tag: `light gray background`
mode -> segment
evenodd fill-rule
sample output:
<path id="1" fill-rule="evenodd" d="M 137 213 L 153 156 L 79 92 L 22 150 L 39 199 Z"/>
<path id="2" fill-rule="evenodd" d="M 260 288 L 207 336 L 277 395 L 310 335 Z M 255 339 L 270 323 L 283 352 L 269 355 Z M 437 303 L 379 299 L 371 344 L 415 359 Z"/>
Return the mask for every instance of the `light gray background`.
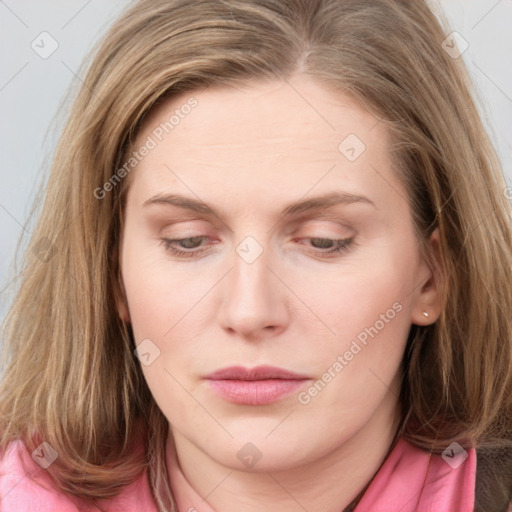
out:
<path id="1" fill-rule="evenodd" d="M 30 234 L 31 226 L 25 224 L 35 194 L 45 175 L 63 122 L 62 102 L 69 88 L 79 80 L 79 69 L 83 58 L 122 10 L 129 6 L 130 0 L 21 0 L 0 0 L 0 110 L 1 114 L 0 137 L 0 323 L 4 318 L 14 293 L 13 279 L 15 275 L 12 267 L 16 245 L 22 233 Z M 512 81 L 511 50 L 512 2 L 508 0 L 437 0 L 450 20 L 452 30 L 457 31 L 470 46 L 462 55 L 478 89 L 478 103 L 491 136 L 497 147 L 503 163 L 508 184 L 512 186 Z M 40 41 L 39 35 L 46 30 L 58 43 L 58 49 L 46 59 L 41 58 L 31 47 L 33 40 Z"/>

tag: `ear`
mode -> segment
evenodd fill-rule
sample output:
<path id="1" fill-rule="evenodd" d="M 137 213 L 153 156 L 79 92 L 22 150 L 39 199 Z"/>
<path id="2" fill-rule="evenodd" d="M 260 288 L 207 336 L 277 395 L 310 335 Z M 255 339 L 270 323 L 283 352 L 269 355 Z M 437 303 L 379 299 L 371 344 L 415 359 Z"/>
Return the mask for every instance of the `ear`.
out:
<path id="1" fill-rule="evenodd" d="M 125 290 L 123 285 L 121 276 L 119 276 L 119 283 L 118 288 L 119 290 L 117 294 L 116 298 L 118 313 L 121 319 L 126 323 L 130 323 L 131 321 L 127 303 Z"/>
<path id="2" fill-rule="evenodd" d="M 424 326 L 432 324 L 439 318 L 443 308 L 443 292 L 446 281 L 444 269 L 442 265 L 440 236 L 438 228 L 436 228 L 427 243 L 426 250 L 428 254 L 422 254 L 418 271 L 418 279 L 416 288 L 413 295 L 413 301 L 411 313 L 411 322 L 416 325 L 420 326 Z M 428 313 L 428 317 L 424 316 L 424 312 Z"/>
<path id="3" fill-rule="evenodd" d="M 116 248 L 111 255 L 113 265 L 116 270 L 116 281 L 114 285 L 115 291 L 115 299 L 119 317 L 126 323 L 130 323 L 131 322 L 125 290 L 122 275 L 120 255 L 121 248 Z M 120 241 L 120 245 L 122 248 L 122 241 Z"/>

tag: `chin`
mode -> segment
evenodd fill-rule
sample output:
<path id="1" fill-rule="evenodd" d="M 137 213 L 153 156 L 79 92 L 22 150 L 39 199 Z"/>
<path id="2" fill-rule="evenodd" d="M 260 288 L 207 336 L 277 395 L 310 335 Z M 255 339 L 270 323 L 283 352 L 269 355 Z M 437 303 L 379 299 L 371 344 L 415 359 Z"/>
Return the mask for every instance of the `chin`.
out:
<path id="1" fill-rule="evenodd" d="M 300 466 L 316 458 L 314 446 L 309 435 L 296 432 L 292 440 L 287 435 L 280 435 L 275 431 L 267 437 L 269 430 L 265 430 L 265 434 L 258 433 L 253 436 L 250 431 L 245 431 L 245 435 L 235 435 L 233 439 L 218 440 L 210 445 L 202 447 L 210 457 L 219 463 L 233 470 L 254 473 L 275 472 L 287 470 Z"/>

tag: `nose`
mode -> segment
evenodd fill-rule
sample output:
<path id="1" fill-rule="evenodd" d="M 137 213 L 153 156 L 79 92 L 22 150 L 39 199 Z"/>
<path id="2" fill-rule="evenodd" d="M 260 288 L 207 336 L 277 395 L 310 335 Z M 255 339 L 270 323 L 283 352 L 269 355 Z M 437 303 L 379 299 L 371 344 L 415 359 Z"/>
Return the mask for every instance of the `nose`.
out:
<path id="1" fill-rule="evenodd" d="M 264 250 L 255 261 L 249 262 L 235 252 L 233 263 L 233 267 L 226 278 L 223 289 L 220 291 L 223 295 L 218 313 L 221 326 L 232 333 L 236 333 L 240 337 L 254 341 L 275 336 L 284 331 L 289 323 L 289 311 L 288 302 L 290 298 L 287 289 L 275 268 L 279 265 L 273 265 L 268 251 Z"/>

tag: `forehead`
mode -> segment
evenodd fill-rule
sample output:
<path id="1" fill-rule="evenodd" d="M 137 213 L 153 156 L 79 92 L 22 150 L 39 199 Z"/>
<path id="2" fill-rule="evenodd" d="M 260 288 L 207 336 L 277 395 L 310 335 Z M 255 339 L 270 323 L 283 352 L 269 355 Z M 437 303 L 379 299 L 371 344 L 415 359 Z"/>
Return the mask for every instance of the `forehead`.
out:
<path id="1" fill-rule="evenodd" d="M 318 140 L 323 140 L 336 150 L 339 139 L 345 132 L 352 133 L 358 131 L 360 137 L 371 138 L 373 144 L 376 140 L 387 136 L 382 126 L 372 137 L 368 134 L 380 121 L 348 95 L 327 88 L 308 75 L 296 75 L 288 80 L 249 82 L 244 85 L 218 85 L 185 92 L 169 98 L 152 110 L 146 120 L 141 135 L 146 135 L 157 129 L 159 124 L 171 121 L 173 136 L 177 137 L 181 134 L 190 138 L 187 142 L 201 141 L 229 143 L 233 146 L 251 147 L 262 143 L 277 144 L 284 142 L 287 136 L 299 140 L 300 136 L 314 139 L 311 144 L 305 146 L 308 150 Z M 188 105 L 192 98 L 196 104 L 192 109 Z"/>
<path id="2" fill-rule="evenodd" d="M 346 95 L 327 89 L 310 77 L 298 76 L 287 81 L 253 82 L 243 86 L 217 86 L 185 92 L 166 100 L 151 112 L 147 118 L 133 146 L 135 150 L 151 139 L 153 148 L 137 165 L 130 178 L 142 197 L 176 188 L 201 195 L 208 195 L 217 200 L 226 199 L 227 195 L 239 196 L 244 189 L 254 193 L 272 196 L 278 193 L 284 202 L 305 195 L 310 188 L 322 194 L 335 187 L 357 194 L 362 187 L 382 185 L 393 180 L 389 151 L 389 134 L 379 120 Z"/>

